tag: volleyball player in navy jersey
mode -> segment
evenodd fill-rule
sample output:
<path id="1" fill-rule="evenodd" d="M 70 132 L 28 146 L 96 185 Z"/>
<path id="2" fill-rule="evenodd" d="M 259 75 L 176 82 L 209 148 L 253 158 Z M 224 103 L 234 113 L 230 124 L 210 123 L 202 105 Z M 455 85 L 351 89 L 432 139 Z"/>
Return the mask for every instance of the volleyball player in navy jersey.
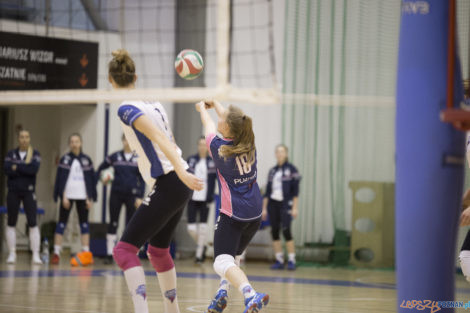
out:
<path id="1" fill-rule="evenodd" d="M 35 192 L 36 184 L 36 177 L 40 167 L 41 158 L 39 152 L 30 145 L 30 135 L 29 131 L 23 129 L 18 132 L 18 147 L 8 152 L 4 161 L 4 171 L 7 178 L 8 193 L 7 194 L 7 206 L 8 218 L 6 230 L 6 239 L 9 250 L 9 254 L 7 260 L 8 265 L 16 263 L 16 227 L 21 201 L 23 204 L 24 210 L 29 228 L 29 234 L 30 244 L 32 252 L 32 262 L 35 264 L 42 264 L 39 253 L 40 245 L 40 233 L 36 218 L 37 216 L 37 205 Z"/>
<path id="2" fill-rule="evenodd" d="M 115 152 L 105 158 L 105 159 L 96 171 L 97 183 L 103 170 L 112 167 L 114 170 L 114 178 L 112 181 L 109 205 L 110 219 L 107 232 L 107 256 L 105 260 L 105 264 L 112 264 L 113 261 L 112 254 L 117 237 L 116 236 L 121 208 L 124 204 L 126 207 L 126 215 L 125 224 L 129 222 L 137 208 L 140 206 L 145 190 L 145 183 L 139 172 L 137 162 L 137 155 L 133 153 L 124 135 L 122 135 L 122 139 L 123 149 Z M 105 177 L 102 182 L 106 185 L 110 182 L 110 177 Z"/>
<path id="3" fill-rule="evenodd" d="M 134 304 L 134 311 L 140 313 L 148 313 L 148 309 L 145 276 L 142 266 L 137 256 L 139 249 L 147 240 L 149 241 L 148 254 L 151 264 L 155 268 L 163 297 L 164 313 L 179 313 L 176 286 L 176 273 L 174 264 L 169 251 L 169 246 L 175 229 L 192 194 L 191 189 L 199 190 L 203 188 L 203 182 L 187 171 L 188 165 L 182 157 L 182 152 L 175 142 L 164 107 L 159 102 L 135 101 L 123 101 L 118 111 L 124 133 L 132 150 L 137 153 L 139 170 L 145 181 L 153 188 L 130 220 L 120 240 L 114 248 L 113 255 L 117 265 L 122 269 Z M 113 58 L 109 63 L 109 80 L 114 89 L 133 89 L 136 79 L 135 66 L 133 61 L 125 49 L 113 52 Z"/>
<path id="4" fill-rule="evenodd" d="M 243 295 L 245 300 L 245 313 L 257 312 L 269 303 L 269 298 L 267 294 L 256 292 L 250 284 L 245 274 L 239 267 L 240 257 L 259 228 L 261 223 L 262 207 L 262 198 L 257 181 L 257 166 L 255 142 L 251 118 L 245 115 L 240 108 L 232 106 L 226 109 L 217 101 L 202 101 L 196 104 L 196 110 L 200 112 L 202 122 L 204 126 L 206 141 L 210 154 L 215 162 L 221 193 L 221 208 L 214 235 L 214 269 L 221 277 L 220 285 L 215 297 L 211 302 L 207 310 L 208 313 L 222 312 L 227 304 L 229 283 L 236 287 Z M 209 108 L 215 108 L 218 116 L 218 124 L 217 129 L 207 110 Z M 216 135 L 216 130 L 221 134 L 222 138 Z"/>

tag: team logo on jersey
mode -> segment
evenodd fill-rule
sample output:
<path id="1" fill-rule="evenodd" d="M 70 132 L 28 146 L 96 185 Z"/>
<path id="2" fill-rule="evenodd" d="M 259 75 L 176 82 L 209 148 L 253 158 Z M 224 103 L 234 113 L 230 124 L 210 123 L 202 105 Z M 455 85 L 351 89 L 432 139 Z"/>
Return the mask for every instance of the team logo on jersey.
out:
<path id="1" fill-rule="evenodd" d="M 89 163 L 88 159 L 84 158 L 82 158 L 81 161 L 83 166 L 88 166 L 89 164 Z"/>
<path id="2" fill-rule="evenodd" d="M 118 161 L 122 161 L 122 159 L 121 155 L 118 155 L 117 158 Z"/>
<path id="3" fill-rule="evenodd" d="M 290 169 L 286 169 L 284 172 L 284 176 L 290 176 L 291 172 L 290 173 Z"/>
<path id="4" fill-rule="evenodd" d="M 129 117 L 132 112 L 132 109 L 128 109 L 123 113 L 122 118 L 123 120 L 127 122 Z"/>
<path id="5" fill-rule="evenodd" d="M 141 295 L 145 301 L 146 297 L 146 286 L 144 284 L 137 286 L 136 293 L 137 295 Z"/>
<path id="6" fill-rule="evenodd" d="M 211 160 L 209 160 L 208 163 L 208 167 L 214 167 L 215 165 L 213 161 Z"/>
<path id="7" fill-rule="evenodd" d="M 176 289 L 170 289 L 172 290 L 167 290 L 165 293 L 165 297 L 171 301 L 172 304 L 176 297 Z"/>

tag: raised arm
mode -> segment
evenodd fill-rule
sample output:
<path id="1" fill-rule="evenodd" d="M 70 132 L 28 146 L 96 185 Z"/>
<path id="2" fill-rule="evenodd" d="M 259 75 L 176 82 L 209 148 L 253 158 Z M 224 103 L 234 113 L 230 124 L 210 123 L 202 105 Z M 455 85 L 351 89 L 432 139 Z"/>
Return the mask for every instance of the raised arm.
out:
<path id="1" fill-rule="evenodd" d="M 207 101 L 204 101 L 206 105 L 206 107 L 210 108 L 214 108 L 217 113 L 218 116 L 220 117 L 225 115 L 227 110 L 226 109 L 221 103 L 216 100 L 211 100 Z"/>
<path id="2" fill-rule="evenodd" d="M 201 113 L 200 114 L 202 123 L 204 128 L 204 132 L 205 136 L 216 133 L 216 126 L 214 122 L 210 116 L 206 108 L 206 103 L 203 101 L 199 101 L 201 102 L 196 103 L 196 110 Z"/>
<path id="3" fill-rule="evenodd" d="M 158 145 L 162 151 L 172 164 L 178 177 L 190 188 L 196 190 L 201 190 L 203 187 L 203 183 L 201 180 L 190 174 L 186 171 L 174 146 L 174 145 L 163 132 L 154 125 L 148 117 L 144 115 L 141 115 L 134 120 L 133 125 L 136 129 L 145 135 L 150 140 Z"/>

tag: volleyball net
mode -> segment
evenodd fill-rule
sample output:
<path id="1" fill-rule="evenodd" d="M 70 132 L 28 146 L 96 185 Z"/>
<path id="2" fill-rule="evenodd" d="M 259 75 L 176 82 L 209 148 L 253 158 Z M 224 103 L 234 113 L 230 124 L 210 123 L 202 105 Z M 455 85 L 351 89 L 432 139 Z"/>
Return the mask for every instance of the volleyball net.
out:
<path id="1" fill-rule="evenodd" d="M 268 0 L 257 1 L 203 0 L 180 2 L 168 0 L 156 1 L 70 1 L 11 1 L 9 6 L 3 5 L 0 32 L 18 33 L 39 36 L 95 42 L 99 44 L 98 83 L 96 89 L 71 89 L 48 91 L 16 90 L 2 91 L 1 104 L 56 104 L 114 102 L 135 97 L 145 100 L 158 98 L 161 102 L 186 102 L 215 97 L 222 100 L 255 103 L 279 103 L 280 95 L 275 73 L 272 2 Z M 135 91 L 111 92 L 107 77 L 107 66 L 112 51 L 120 48 L 127 49 L 135 61 L 138 77 Z M 204 74 L 195 82 L 184 82 L 182 87 L 175 74 L 174 61 L 179 49 L 195 47 L 203 55 L 205 65 Z"/>

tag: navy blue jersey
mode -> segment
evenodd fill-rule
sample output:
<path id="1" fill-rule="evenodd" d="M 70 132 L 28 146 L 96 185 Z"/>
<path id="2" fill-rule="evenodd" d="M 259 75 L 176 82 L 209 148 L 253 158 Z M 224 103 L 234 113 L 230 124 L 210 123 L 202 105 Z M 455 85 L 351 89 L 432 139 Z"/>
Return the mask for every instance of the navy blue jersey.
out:
<path id="1" fill-rule="evenodd" d="M 39 169 L 41 160 L 39 152 L 37 150 L 33 150 L 33 155 L 30 163 L 27 164 L 24 159 L 21 158 L 18 148 L 8 151 L 4 161 L 4 169 L 5 173 L 8 178 L 7 184 L 9 191 L 29 191 L 34 192 L 36 183 L 36 176 Z M 16 170 L 13 170 L 13 165 L 16 165 Z"/>
<path id="2" fill-rule="evenodd" d="M 114 179 L 111 188 L 112 192 L 115 192 L 132 195 L 136 197 L 142 198 L 145 191 L 145 183 L 141 175 L 140 175 L 137 163 L 137 157 L 134 153 L 129 160 L 126 160 L 125 154 L 123 150 L 120 150 L 108 156 L 98 168 L 96 176 L 96 181 L 97 181 L 102 170 L 111 167 L 114 169 Z"/>
<path id="3" fill-rule="evenodd" d="M 81 152 L 78 156 L 74 155 L 71 151 L 62 157 L 59 162 L 57 170 L 55 183 L 53 195 L 54 201 L 56 201 L 63 196 L 67 182 L 70 172 L 71 166 L 74 160 L 77 159 L 82 167 L 84 178 L 87 195 L 88 198 L 96 201 L 97 197 L 95 175 L 93 164 L 91 158 L 87 155 Z"/>
<path id="4" fill-rule="evenodd" d="M 224 145 L 233 145 L 232 140 L 223 139 L 213 134 L 211 134 L 206 137 L 206 143 L 210 153 L 216 165 L 219 183 L 221 198 L 221 210 L 220 212 L 236 220 L 243 221 L 252 221 L 260 218 L 262 210 L 262 198 L 257 181 L 257 160 L 255 159 L 254 163 L 250 164 L 247 159 L 249 155 L 245 154 L 225 158 L 219 155 L 219 148 Z"/>
<path id="5" fill-rule="evenodd" d="M 299 196 L 299 187 L 301 176 L 295 166 L 288 162 L 286 162 L 280 166 L 277 165 L 270 169 L 268 176 L 268 181 L 266 190 L 265 195 L 266 198 L 270 198 L 272 193 L 273 182 L 276 172 L 280 170 L 282 173 L 282 189 L 284 208 L 290 209 L 292 206 L 292 199 Z"/>

